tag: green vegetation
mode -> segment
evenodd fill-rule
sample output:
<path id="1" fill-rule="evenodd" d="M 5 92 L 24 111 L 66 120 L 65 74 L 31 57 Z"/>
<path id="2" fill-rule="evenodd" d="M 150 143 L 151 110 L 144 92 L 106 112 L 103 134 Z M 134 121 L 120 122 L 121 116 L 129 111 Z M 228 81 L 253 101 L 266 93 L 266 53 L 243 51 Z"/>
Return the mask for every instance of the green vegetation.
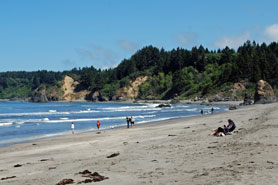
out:
<path id="1" fill-rule="evenodd" d="M 167 99 L 172 98 L 177 95 L 182 99 L 189 98 L 197 96 L 201 97 L 214 94 L 220 91 L 225 92 L 224 96 L 231 96 L 230 90 L 235 82 L 245 81 L 247 89 L 238 96 L 242 96 L 246 93 L 253 93 L 255 84 L 258 80 L 262 79 L 270 83 L 276 90 L 278 86 L 278 43 L 274 42 L 268 45 L 264 43 L 260 45 L 254 42 L 247 41 L 236 51 L 227 47 L 221 50 L 215 51 L 210 51 L 202 46 L 194 47 L 190 50 L 179 48 L 168 51 L 151 46 L 144 47 L 128 59 L 124 59 L 116 68 L 104 70 L 97 69 L 92 66 L 79 69 L 74 68 L 70 71 L 58 72 L 47 71 L 27 72 L 4 72 L 0 73 L 0 99 L 13 98 L 27 98 L 35 89 L 44 85 L 48 88 L 52 86 L 60 87 L 59 81 L 63 78 L 64 75 L 68 75 L 80 82 L 77 91 L 85 89 L 92 91 L 98 91 L 103 95 L 109 97 L 114 97 L 118 88 L 130 85 L 131 80 L 135 79 L 139 76 L 148 76 L 148 80 L 140 86 L 138 99 Z"/>

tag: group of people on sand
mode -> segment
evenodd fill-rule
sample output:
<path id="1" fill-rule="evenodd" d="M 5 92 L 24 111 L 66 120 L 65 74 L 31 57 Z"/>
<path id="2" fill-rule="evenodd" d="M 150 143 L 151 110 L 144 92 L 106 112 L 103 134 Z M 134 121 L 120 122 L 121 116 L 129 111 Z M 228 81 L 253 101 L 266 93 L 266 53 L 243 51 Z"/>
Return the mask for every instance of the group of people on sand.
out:
<path id="1" fill-rule="evenodd" d="M 131 115 L 130 119 L 127 115 L 126 119 L 127 123 L 127 127 L 128 129 L 131 125 L 131 128 L 133 128 L 135 123 L 135 120 Z"/>
<path id="2" fill-rule="evenodd" d="M 73 121 L 71 127 L 73 136 L 75 132 L 74 133 L 74 129 L 75 127 Z M 101 124 L 99 120 L 98 120 L 96 124 L 99 131 L 99 129 Z"/>
<path id="3" fill-rule="evenodd" d="M 228 120 L 228 126 L 224 125 L 222 129 L 222 127 L 218 127 L 218 128 L 213 130 L 213 134 L 212 132 L 211 135 L 216 136 L 223 136 L 228 135 L 232 133 L 236 127 L 236 126 L 233 120 L 229 119 Z M 130 119 L 127 115 L 126 119 L 127 123 L 127 128 L 133 128 L 135 123 L 135 121 L 134 117 L 131 116 Z M 73 121 L 71 126 L 72 130 L 72 134 L 74 134 L 74 129 L 75 127 Z M 101 124 L 99 120 L 98 119 L 96 126 L 97 124 L 98 131 L 99 129 Z M 213 113 L 213 107 L 211 110 L 211 113 Z M 203 114 L 202 111 L 204 110 L 201 110 L 202 115 Z"/>
<path id="4" fill-rule="evenodd" d="M 127 127 L 128 129 L 131 125 L 131 128 L 133 128 L 135 123 L 135 121 L 134 117 L 131 116 L 130 118 L 128 117 L 126 117 L 127 123 Z M 72 132 L 73 136 L 75 132 L 74 129 L 75 127 L 73 121 L 71 126 Z M 99 129 L 101 124 L 99 120 L 98 119 L 96 126 L 97 124 L 98 131 Z"/>
<path id="5" fill-rule="evenodd" d="M 213 130 L 213 134 L 212 132 L 211 135 L 216 136 L 223 136 L 228 135 L 232 133 L 232 131 L 234 131 L 236 127 L 235 122 L 230 119 L 228 119 L 228 123 L 227 127 L 225 124 L 222 129 L 222 127 L 220 127 L 216 128 L 218 129 Z"/>

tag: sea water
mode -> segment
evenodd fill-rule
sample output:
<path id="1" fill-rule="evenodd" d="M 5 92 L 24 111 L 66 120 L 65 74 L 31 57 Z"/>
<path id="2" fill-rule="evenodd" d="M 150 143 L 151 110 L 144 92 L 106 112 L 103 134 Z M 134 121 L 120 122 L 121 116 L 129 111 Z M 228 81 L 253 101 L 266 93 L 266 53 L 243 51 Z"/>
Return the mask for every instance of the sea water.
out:
<path id="1" fill-rule="evenodd" d="M 200 115 L 200 110 L 203 109 L 205 113 L 210 113 L 212 106 L 200 105 L 178 104 L 171 105 L 171 108 L 157 108 L 158 104 L 138 103 L 100 103 L 78 102 L 62 102 L 40 103 L 19 102 L 13 101 L 0 101 L 0 146 L 4 146 L 22 142 L 54 136 L 71 134 L 71 124 L 74 123 L 75 127 L 75 133 L 93 131 L 97 130 L 96 124 L 99 119 L 101 123 L 100 129 L 109 129 L 126 126 L 126 116 L 135 118 L 135 125 L 139 124 L 185 117 L 198 116 Z M 220 112 L 228 109 L 223 105 L 213 105 L 214 112 Z"/>

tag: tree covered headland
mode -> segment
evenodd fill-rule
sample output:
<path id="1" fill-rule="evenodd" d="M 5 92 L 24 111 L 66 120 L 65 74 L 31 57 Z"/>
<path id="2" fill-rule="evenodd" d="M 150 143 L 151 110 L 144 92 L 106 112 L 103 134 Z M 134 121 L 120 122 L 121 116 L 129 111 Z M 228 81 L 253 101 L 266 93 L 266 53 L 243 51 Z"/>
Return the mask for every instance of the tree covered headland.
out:
<path id="1" fill-rule="evenodd" d="M 25 72 L 4 72 L 0 73 L 0 99 L 21 98 L 26 98 L 36 89 L 43 86 L 47 88 L 54 86 L 61 87 L 61 81 L 65 75 L 68 75 L 81 83 L 76 90 L 83 90 L 98 91 L 103 95 L 109 97 L 114 96 L 118 88 L 129 86 L 130 82 L 140 76 L 148 76 L 148 80 L 141 84 L 138 98 L 143 99 L 168 99 L 178 95 L 182 99 L 190 98 L 195 96 L 202 97 L 218 93 L 220 91 L 225 93 L 229 97 L 230 90 L 235 82 L 244 82 L 247 89 L 245 93 L 252 93 L 257 81 L 262 79 L 268 82 L 274 89 L 278 89 L 278 42 L 273 42 L 268 45 L 264 43 L 260 44 L 248 41 L 241 46 L 236 51 L 227 47 L 221 50 L 213 51 L 207 49 L 202 46 L 194 47 L 190 50 L 179 48 L 168 51 L 151 46 L 145 47 L 138 51 L 128 59 L 124 59 L 116 68 L 104 70 L 97 69 L 92 66 L 79 69 L 74 68 L 70 71 L 58 72 L 47 71 Z"/>

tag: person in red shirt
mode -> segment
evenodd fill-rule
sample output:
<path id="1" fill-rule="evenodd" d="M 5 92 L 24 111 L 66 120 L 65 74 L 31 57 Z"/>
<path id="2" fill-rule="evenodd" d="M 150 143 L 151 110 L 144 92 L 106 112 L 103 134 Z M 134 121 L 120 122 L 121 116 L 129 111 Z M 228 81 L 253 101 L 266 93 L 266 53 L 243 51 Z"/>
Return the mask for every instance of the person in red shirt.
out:
<path id="1" fill-rule="evenodd" d="M 98 120 L 97 123 L 97 125 L 98 131 L 101 124 Z"/>

